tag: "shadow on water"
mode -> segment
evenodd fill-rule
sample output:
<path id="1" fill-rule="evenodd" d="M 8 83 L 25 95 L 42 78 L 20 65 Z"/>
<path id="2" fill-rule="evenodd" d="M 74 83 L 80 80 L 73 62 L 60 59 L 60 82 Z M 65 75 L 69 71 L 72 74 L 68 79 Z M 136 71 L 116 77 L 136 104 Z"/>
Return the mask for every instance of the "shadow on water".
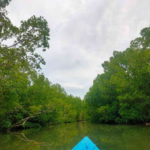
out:
<path id="1" fill-rule="evenodd" d="M 22 150 L 71 150 L 83 137 L 88 136 L 97 146 L 100 150 L 145 150 L 150 149 L 150 128 L 148 127 L 143 126 L 139 125 L 117 125 L 93 124 L 86 122 L 83 122 L 79 123 L 66 124 L 55 126 L 50 126 L 45 128 L 39 129 L 29 129 L 21 131 L 16 132 L 12 132 L 11 134 L 4 133 L 6 134 L 0 134 L 0 149 L 3 150 L 17 150 L 15 149 Z"/>

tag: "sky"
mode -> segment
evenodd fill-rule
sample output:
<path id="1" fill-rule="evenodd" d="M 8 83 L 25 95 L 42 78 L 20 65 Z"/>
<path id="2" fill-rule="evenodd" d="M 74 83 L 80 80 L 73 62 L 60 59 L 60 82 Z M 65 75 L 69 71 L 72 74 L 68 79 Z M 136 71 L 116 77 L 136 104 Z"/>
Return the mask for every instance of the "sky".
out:
<path id="1" fill-rule="evenodd" d="M 8 13 L 9 12 L 8 16 L 11 20 L 13 24 L 19 27 L 20 25 L 20 21 L 29 19 L 32 15 L 39 16 L 43 16 L 48 22 L 50 30 L 50 48 L 45 52 L 38 51 L 44 58 L 46 62 L 45 66 L 43 65 L 41 70 L 48 79 L 54 84 L 58 83 L 66 90 L 67 94 L 70 94 L 84 98 L 84 96 L 88 91 L 97 75 L 103 73 L 102 63 L 109 60 L 112 55 L 114 50 L 120 51 L 124 51 L 130 45 L 130 41 L 140 36 L 140 30 L 150 25 L 150 0 L 81 0 L 13 0 L 7 8 Z"/>

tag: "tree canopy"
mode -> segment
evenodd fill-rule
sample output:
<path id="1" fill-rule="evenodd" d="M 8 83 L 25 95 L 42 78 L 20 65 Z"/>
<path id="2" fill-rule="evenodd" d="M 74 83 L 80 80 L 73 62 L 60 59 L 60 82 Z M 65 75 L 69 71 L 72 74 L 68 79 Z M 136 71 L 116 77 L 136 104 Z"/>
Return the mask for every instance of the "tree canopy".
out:
<path id="1" fill-rule="evenodd" d="M 19 27 L 13 25 L 10 20 L 7 16 L 7 12 L 5 7 L 9 4 L 10 0 L 0 1 L 0 129 L 10 129 L 14 127 L 38 127 L 42 125 L 62 123 L 63 122 L 73 122 L 77 121 L 84 120 L 85 114 L 84 103 L 82 109 L 82 103 L 83 103 L 79 97 L 75 97 L 71 95 L 67 95 L 64 89 L 58 84 L 52 84 L 42 73 L 38 73 L 41 69 L 41 64 L 45 66 L 45 62 L 41 55 L 40 55 L 35 51 L 38 49 L 44 52 L 49 48 L 49 42 L 50 30 L 48 26 L 48 22 L 43 17 L 39 17 L 33 16 L 27 20 L 21 22 Z"/>
<path id="2" fill-rule="evenodd" d="M 114 51 L 112 56 L 109 61 L 105 61 L 102 65 L 104 69 L 104 73 L 100 75 L 94 80 L 93 85 L 85 96 L 85 100 L 88 105 L 89 110 L 88 111 L 89 115 L 91 116 L 91 120 L 94 122 L 119 123 L 132 123 L 145 122 L 150 120 L 150 94 L 149 92 L 150 84 L 150 32 L 150 26 L 141 30 L 141 36 L 132 41 L 129 48 L 122 52 Z"/>

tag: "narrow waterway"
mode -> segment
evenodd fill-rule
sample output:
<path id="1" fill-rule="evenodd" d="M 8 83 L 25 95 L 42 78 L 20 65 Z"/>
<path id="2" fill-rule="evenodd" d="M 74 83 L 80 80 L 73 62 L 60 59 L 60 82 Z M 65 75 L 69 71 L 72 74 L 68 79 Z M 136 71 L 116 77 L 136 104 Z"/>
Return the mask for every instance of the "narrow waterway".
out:
<path id="1" fill-rule="evenodd" d="M 79 122 L 81 123 L 62 124 L 64 125 L 51 126 L 39 129 L 30 129 L 14 132 L 12 134 L 8 134 L 6 133 L 0 134 L 0 150 L 71 150 L 83 137 L 88 136 L 97 146 L 100 150 L 149 150 L 150 148 L 150 127 L 143 126 L 141 125 L 113 125 L 97 124 L 93 124 L 86 122 Z"/>

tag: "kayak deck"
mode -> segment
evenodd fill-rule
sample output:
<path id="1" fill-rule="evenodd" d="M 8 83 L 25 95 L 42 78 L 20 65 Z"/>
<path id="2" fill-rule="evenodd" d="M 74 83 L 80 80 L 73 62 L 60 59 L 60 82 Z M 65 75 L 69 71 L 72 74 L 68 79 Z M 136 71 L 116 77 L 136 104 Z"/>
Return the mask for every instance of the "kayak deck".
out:
<path id="1" fill-rule="evenodd" d="M 72 150 L 99 150 L 97 147 L 88 137 L 84 137 Z"/>

